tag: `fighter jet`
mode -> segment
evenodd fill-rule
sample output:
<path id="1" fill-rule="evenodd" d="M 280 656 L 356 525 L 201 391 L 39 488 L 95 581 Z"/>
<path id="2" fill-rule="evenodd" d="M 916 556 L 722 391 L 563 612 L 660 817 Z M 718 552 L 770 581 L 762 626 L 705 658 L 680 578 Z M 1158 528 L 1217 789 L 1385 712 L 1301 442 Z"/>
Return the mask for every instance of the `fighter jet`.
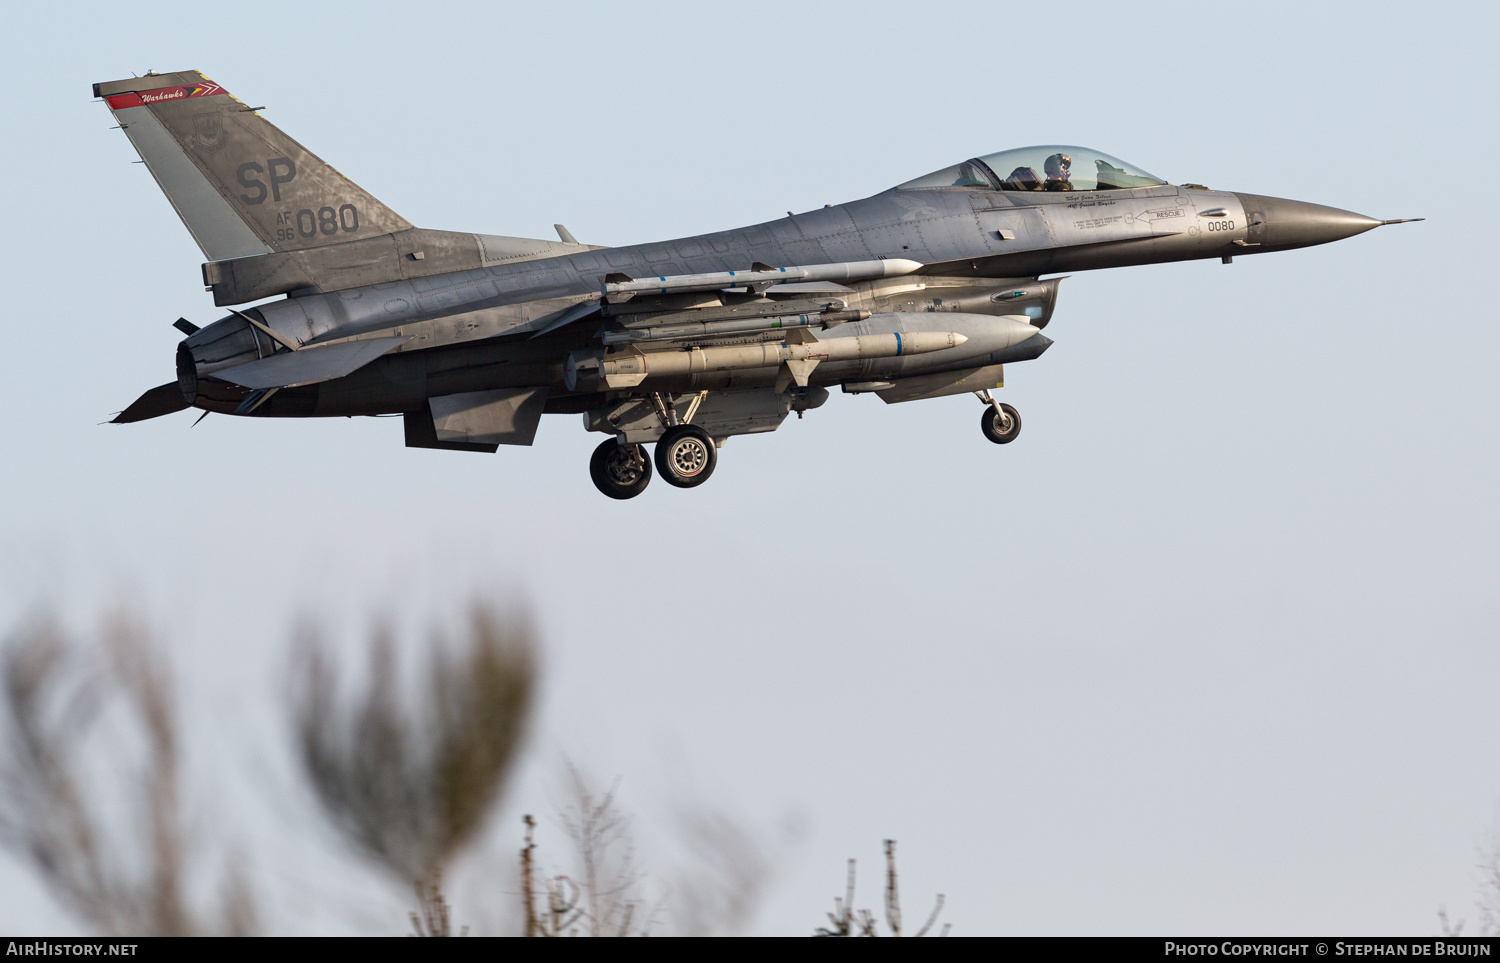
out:
<path id="1" fill-rule="evenodd" d="M 1027 147 L 978 156 L 865 198 L 727 231 L 614 248 L 580 243 L 560 224 L 556 241 L 416 228 L 197 70 L 98 83 L 94 86 L 206 257 L 201 280 L 227 315 L 201 328 L 179 317 L 175 380 L 148 391 L 112 420 L 125 424 L 188 409 L 258 418 L 402 415 L 407 447 L 495 453 L 500 445 L 531 445 L 544 414 L 570 414 L 604 437 L 590 460 L 591 479 L 604 495 L 625 500 L 643 492 L 656 470 L 669 485 L 688 489 L 706 482 L 728 437 L 776 430 L 787 417 L 821 407 L 834 389 L 895 404 L 972 392 L 980 401 L 982 435 L 999 446 L 1018 438 L 1021 415 L 996 397 L 1006 366 L 1042 356 L 1061 280 L 1045 274 L 1281 251 L 1336 241 L 1394 222 L 1309 203 L 1168 182 L 1106 153 L 1072 145 Z"/>

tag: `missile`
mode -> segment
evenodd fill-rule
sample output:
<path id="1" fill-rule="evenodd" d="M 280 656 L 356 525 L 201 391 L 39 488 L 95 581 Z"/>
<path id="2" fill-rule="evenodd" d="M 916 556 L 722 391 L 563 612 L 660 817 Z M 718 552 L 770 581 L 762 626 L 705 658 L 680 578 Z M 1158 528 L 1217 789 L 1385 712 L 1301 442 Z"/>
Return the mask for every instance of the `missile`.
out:
<path id="1" fill-rule="evenodd" d="M 690 322 L 632 328 L 624 331 L 605 331 L 601 336 L 605 345 L 689 338 L 715 337 L 773 332 L 800 327 L 831 326 L 845 322 L 865 320 L 872 313 L 862 310 L 845 310 L 817 313 L 748 318 L 722 321 Z"/>
<path id="2" fill-rule="evenodd" d="M 703 291 L 743 286 L 760 287 L 789 282 L 828 281 L 856 281 L 910 274 L 924 266 L 919 262 L 907 259 L 886 259 L 776 268 L 757 263 L 748 271 L 730 271 L 633 279 L 625 275 L 613 274 L 601 278 L 601 293 L 611 301 L 626 300 L 640 294 L 660 295 L 676 292 Z"/>
<path id="3" fill-rule="evenodd" d="M 650 377 L 673 377 L 711 371 L 780 367 L 776 385 L 781 391 L 792 381 L 804 387 L 811 372 L 821 362 L 893 357 L 943 350 L 964 344 L 969 338 L 956 332 L 925 332 L 874 334 L 830 338 L 819 342 L 805 328 L 792 330 L 784 342 L 643 352 L 633 346 L 624 351 L 604 356 L 589 352 L 574 352 L 565 363 L 565 382 L 570 390 L 576 390 L 582 370 L 597 367 L 597 376 L 608 389 L 632 388 Z"/>

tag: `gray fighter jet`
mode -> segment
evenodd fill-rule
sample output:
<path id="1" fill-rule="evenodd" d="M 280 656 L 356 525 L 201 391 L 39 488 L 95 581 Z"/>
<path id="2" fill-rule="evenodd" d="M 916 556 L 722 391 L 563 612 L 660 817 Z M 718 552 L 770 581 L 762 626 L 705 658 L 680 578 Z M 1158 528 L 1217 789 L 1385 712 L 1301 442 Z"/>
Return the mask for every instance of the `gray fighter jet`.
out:
<path id="1" fill-rule="evenodd" d="M 580 243 L 560 224 L 558 241 L 417 229 L 196 70 L 94 84 L 206 257 L 202 281 L 229 315 L 200 328 L 180 318 L 175 381 L 149 390 L 113 421 L 134 422 L 190 408 L 251 417 L 403 416 L 407 447 L 484 452 L 532 442 L 543 414 L 581 415 L 585 428 L 608 436 L 592 454 L 590 473 L 600 492 L 623 500 L 644 491 L 654 467 L 670 485 L 689 489 L 709 479 L 727 437 L 776 430 L 789 413 L 818 408 L 834 388 L 897 403 L 973 392 L 983 404 L 981 428 L 988 441 L 1006 445 L 1021 431 L 1020 415 L 991 393 L 1004 384 L 1004 366 L 1041 356 L 1061 279 L 1042 274 L 1277 251 L 1330 242 L 1393 223 L 1314 204 L 1167 182 L 1109 155 L 1081 147 L 1035 146 L 975 157 L 870 197 L 733 230 L 611 249 Z"/>

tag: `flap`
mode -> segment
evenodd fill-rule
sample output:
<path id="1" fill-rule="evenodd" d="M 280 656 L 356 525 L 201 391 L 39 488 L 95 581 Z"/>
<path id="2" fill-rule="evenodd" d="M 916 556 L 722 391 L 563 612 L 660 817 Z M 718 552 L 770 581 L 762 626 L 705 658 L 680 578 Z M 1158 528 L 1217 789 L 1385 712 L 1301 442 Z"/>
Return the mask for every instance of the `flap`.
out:
<path id="1" fill-rule="evenodd" d="M 373 361 L 411 339 L 409 335 L 349 341 L 309 347 L 296 351 L 283 352 L 249 363 L 213 372 L 211 376 L 253 389 L 289 387 L 326 381 L 345 376 Z"/>

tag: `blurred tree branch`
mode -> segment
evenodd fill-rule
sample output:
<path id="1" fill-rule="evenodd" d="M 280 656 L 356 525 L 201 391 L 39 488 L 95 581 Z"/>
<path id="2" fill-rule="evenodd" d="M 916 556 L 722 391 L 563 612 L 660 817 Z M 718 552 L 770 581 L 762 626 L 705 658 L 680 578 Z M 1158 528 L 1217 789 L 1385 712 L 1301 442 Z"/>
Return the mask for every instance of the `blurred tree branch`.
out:
<path id="1" fill-rule="evenodd" d="M 421 937 L 452 937 L 451 906 L 448 902 L 442 888 L 442 870 L 435 870 L 427 881 L 418 881 L 415 886 L 419 909 L 410 914 L 414 935 Z M 465 936 L 469 931 L 465 926 L 458 935 Z"/>
<path id="2" fill-rule="evenodd" d="M 567 789 L 570 799 L 559 814 L 578 864 L 577 878 L 562 873 L 539 879 L 534 840 L 535 819 L 525 815 L 525 845 L 522 851 L 522 897 L 526 913 L 525 934 L 539 936 L 581 935 L 614 937 L 649 934 L 651 917 L 641 918 L 645 900 L 641 885 L 644 879 L 635 864 L 635 849 L 629 822 L 616 803 L 617 784 L 603 794 L 594 789 L 571 762 L 567 768 Z M 546 913 L 537 913 L 538 902 L 545 902 Z"/>
<path id="3" fill-rule="evenodd" d="M 1475 904 L 1478 912 L 1478 937 L 1500 937 L 1500 829 L 1479 849 L 1479 861 L 1476 867 L 1480 872 L 1479 894 Z M 1463 919 L 1455 923 L 1450 920 L 1445 907 L 1439 907 L 1437 914 L 1443 936 L 1456 938 L 1461 936 L 1466 924 Z"/>
<path id="4" fill-rule="evenodd" d="M 52 893 L 99 932 L 111 935 L 167 936 L 214 933 L 247 934 L 256 928 L 254 903 L 245 880 L 235 869 L 226 872 L 220 920 L 196 919 L 185 898 L 187 835 L 181 803 L 181 751 L 171 675 L 144 628 L 121 612 L 104 621 L 96 645 L 84 647 L 70 639 L 53 618 L 38 618 L 8 638 L 0 660 L 0 838 L 36 869 Z M 138 736 L 140 745 L 115 757 L 139 758 L 124 787 L 91 785 L 88 777 L 96 757 L 89 754 L 103 717 L 123 716 L 109 733 Z M 126 800 L 126 818 L 134 829 L 114 833 L 91 799 Z M 144 839 L 144 853 L 132 853 L 132 844 Z"/>
<path id="5" fill-rule="evenodd" d="M 506 620 L 478 603 L 472 608 L 467 643 L 455 652 L 436 638 L 428 649 L 424 685 L 418 687 L 416 709 L 410 712 L 397 686 L 396 660 L 389 630 L 378 628 L 371 642 L 369 684 L 349 702 L 339 699 L 340 675 L 324 647 L 312 635 L 304 635 L 294 687 L 294 728 L 303 771 L 331 820 L 350 842 L 407 882 L 427 881 L 478 833 L 502 793 L 519 747 L 532 700 L 535 668 L 531 629 L 524 623 Z"/>
<path id="6" fill-rule="evenodd" d="M 835 911 L 827 914 L 831 927 L 821 927 L 814 933 L 818 936 L 835 937 L 865 936 L 870 937 L 879 936 L 875 915 L 869 910 L 853 910 L 856 874 L 856 860 L 849 859 L 845 895 L 842 899 L 835 897 Z M 901 937 L 902 914 L 900 906 L 894 840 L 885 840 L 884 845 L 887 867 L 885 894 L 886 921 L 892 936 Z M 935 924 L 944 904 L 944 896 L 939 894 L 925 924 L 914 936 L 925 936 Z M 946 936 L 950 929 L 946 923 L 940 935 Z"/>
<path id="7" fill-rule="evenodd" d="M 679 876 L 671 914 L 681 935 L 695 936 L 732 935 L 743 931 L 758 907 L 771 875 L 771 864 L 762 841 L 729 815 L 713 808 L 681 809 L 677 815 L 677 824 L 692 857 L 688 870 Z"/>

